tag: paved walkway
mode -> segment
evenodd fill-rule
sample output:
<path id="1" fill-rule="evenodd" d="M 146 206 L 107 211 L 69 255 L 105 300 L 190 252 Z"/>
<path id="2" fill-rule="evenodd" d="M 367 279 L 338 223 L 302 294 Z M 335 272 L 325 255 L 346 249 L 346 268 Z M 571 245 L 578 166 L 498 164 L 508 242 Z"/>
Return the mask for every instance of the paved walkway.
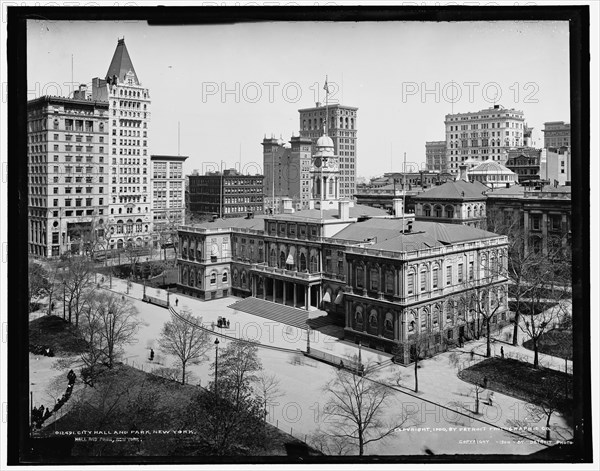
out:
<path id="1" fill-rule="evenodd" d="M 471 439 L 483 438 L 489 441 L 474 447 L 445 445 L 444 440 L 454 441 L 445 435 L 435 438 L 435 434 L 409 439 L 422 443 L 436 442 L 437 452 L 447 447 L 457 453 L 496 453 L 525 454 L 540 450 L 545 446 L 532 442 L 518 442 L 522 437 L 537 438 L 545 436 L 542 431 L 520 431 L 520 437 L 506 432 L 508 427 L 524 423 L 538 427 L 545 426 L 544 419 L 534 420 L 527 403 L 496 392 L 493 404 L 486 404 L 487 390 L 480 399 L 480 415 L 474 416 L 475 399 L 472 385 L 457 377 L 457 371 L 484 359 L 487 340 L 483 337 L 478 340 L 467 342 L 463 348 L 455 349 L 421 361 L 418 371 L 419 393 L 414 393 L 415 371 L 414 366 L 404 367 L 389 363 L 390 355 L 362 347 L 362 362 L 378 366 L 377 380 L 396 388 L 395 400 L 399 401 L 400 409 L 393 407 L 390 414 L 406 407 L 416 407 L 415 419 L 423 423 L 447 426 L 451 424 L 463 427 L 462 431 Z M 202 319 L 202 324 L 210 326 L 221 315 L 231 320 L 230 329 L 219 330 L 224 334 L 239 338 L 250 338 L 265 344 L 306 351 L 306 330 L 229 308 L 239 298 L 229 297 L 206 302 L 179 294 L 170 294 L 169 299 L 176 310 L 187 309 Z M 301 401 L 324 401 L 322 386 L 336 369 L 322 364 L 307 368 L 302 377 L 304 394 L 300 394 L 298 386 L 291 382 L 301 372 L 290 373 L 289 368 L 299 368 L 276 352 L 265 351 L 265 367 L 267 361 L 278 365 L 275 371 L 286 380 L 284 385 L 285 398 L 312 411 L 314 407 Z M 358 354 L 358 346 L 311 330 L 311 347 L 349 359 Z M 513 327 L 509 325 L 496 335 L 497 340 L 492 343 L 492 355 L 499 356 L 502 345 L 506 357 L 518 357 L 522 360 L 532 362 L 534 353 L 521 346 L 521 338 L 517 347 L 503 341 Z M 125 281 L 113 278 L 112 291 L 135 298 L 143 318 L 146 303 L 140 304 L 144 286 L 134 282 L 128 290 Z M 572 439 L 572 432 L 561 415 L 554 414 L 551 421 L 553 429 L 552 439 Z M 285 413 L 279 416 L 277 425 L 284 430 L 291 425 L 300 433 L 311 433 L 318 424 L 313 421 L 298 423 L 287 419 Z M 145 338 L 140 338 L 136 360 L 145 362 L 144 341 L 150 346 L 156 339 L 162 325 L 152 325 Z M 544 366 L 564 371 L 565 360 L 540 353 L 540 363 Z M 369 453 L 402 454 L 381 445 L 373 445 Z M 147 294 L 166 300 L 167 291 L 147 288 Z M 168 310 L 152 306 L 161 313 L 162 323 L 169 319 Z M 197 369 L 205 376 L 208 365 L 202 365 Z M 453 353 L 458 355 L 458 365 L 452 361 Z M 481 427 L 470 434 L 468 427 Z M 399 440 L 407 439 L 405 434 Z M 471 361 L 471 351 L 475 354 Z"/>

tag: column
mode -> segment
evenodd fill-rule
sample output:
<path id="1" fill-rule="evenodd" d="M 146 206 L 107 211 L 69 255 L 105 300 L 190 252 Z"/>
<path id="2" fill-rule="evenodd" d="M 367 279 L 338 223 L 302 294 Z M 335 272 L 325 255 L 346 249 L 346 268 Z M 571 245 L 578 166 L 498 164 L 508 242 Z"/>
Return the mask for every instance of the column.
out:
<path id="1" fill-rule="evenodd" d="M 529 249 L 528 244 L 529 246 L 529 215 L 528 211 L 524 211 L 523 220 L 524 246 L 524 253 L 528 253 Z"/>
<path id="2" fill-rule="evenodd" d="M 272 298 L 273 302 L 276 302 L 276 280 L 274 277 L 272 280 Z"/>
<path id="3" fill-rule="evenodd" d="M 286 298 L 287 284 L 285 281 L 282 281 L 283 295 L 283 303 L 285 306 L 286 302 Z"/>
<path id="4" fill-rule="evenodd" d="M 267 283 L 267 279 L 266 277 L 262 277 L 263 284 L 263 300 L 266 300 L 266 293 L 267 289 L 266 285 Z"/>
<path id="5" fill-rule="evenodd" d="M 542 253 L 545 255 L 549 254 L 548 253 L 548 215 L 546 212 L 542 213 L 542 218 L 541 222 L 542 226 Z"/>
<path id="6" fill-rule="evenodd" d="M 309 302 L 309 286 L 307 285 L 305 285 L 305 290 L 304 309 L 307 310 L 308 310 Z"/>
<path id="7" fill-rule="evenodd" d="M 297 295 L 296 290 L 297 292 L 297 287 L 296 283 L 294 283 L 292 284 L 293 288 L 293 306 L 295 309 L 297 302 Z"/>

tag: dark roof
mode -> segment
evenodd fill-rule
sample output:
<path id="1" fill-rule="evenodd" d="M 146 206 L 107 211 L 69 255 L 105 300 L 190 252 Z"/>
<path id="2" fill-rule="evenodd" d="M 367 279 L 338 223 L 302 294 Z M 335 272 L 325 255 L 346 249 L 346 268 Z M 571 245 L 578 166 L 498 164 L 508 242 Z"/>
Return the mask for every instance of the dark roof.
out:
<path id="1" fill-rule="evenodd" d="M 402 233 L 403 223 L 402 218 L 390 218 L 388 219 L 373 219 L 366 221 L 352 224 L 335 234 L 332 238 L 350 240 L 362 242 L 372 239 L 376 242 L 369 248 L 394 251 L 412 251 L 468 241 L 497 237 L 494 233 L 464 225 L 441 223 L 425 221 L 414 221 L 410 233 Z M 405 226 L 408 221 L 404 221 Z"/>
<path id="2" fill-rule="evenodd" d="M 470 182 L 460 179 L 456 181 L 448 181 L 441 185 L 435 187 L 422 193 L 415 197 L 415 199 L 440 200 L 441 199 L 454 199 L 465 200 L 482 199 L 486 198 L 484 191 L 489 191 L 489 188 L 485 185 L 479 182 Z"/>
<path id="3" fill-rule="evenodd" d="M 339 208 L 334 209 L 327 209 L 322 211 L 318 209 L 310 209 L 297 211 L 293 213 L 287 213 L 270 216 L 267 217 L 274 219 L 288 220 L 311 219 L 319 222 L 322 219 L 334 219 L 339 217 Z M 390 214 L 385 210 L 365 205 L 356 204 L 349 208 L 349 217 L 356 218 L 363 216 L 372 217 L 383 216 L 387 216 Z"/>
<path id="4" fill-rule="evenodd" d="M 106 76 L 107 80 L 116 75 L 121 83 L 125 80 L 125 75 L 131 70 L 134 75 L 134 83 L 139 86 L 139 81 L 132 62 L 125 44 L 124 39 L 119 39 L 118 43 L 108 70 Z"/>

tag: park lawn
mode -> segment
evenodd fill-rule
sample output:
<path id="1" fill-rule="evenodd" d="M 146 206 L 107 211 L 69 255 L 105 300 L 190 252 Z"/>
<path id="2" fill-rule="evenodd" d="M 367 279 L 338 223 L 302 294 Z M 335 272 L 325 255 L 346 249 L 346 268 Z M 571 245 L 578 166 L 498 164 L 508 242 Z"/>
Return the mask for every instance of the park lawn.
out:
<path id="1" fill-rule="evenodd" d="M 82 353 L 86 347 L 86 342 L 77 335 L 74 325 L 64 320 L 60 317 L 53 315 L 49 316 L 45 315 L 29 322 L 29 345 L 42 345 L 50 348 L 54 351 L 55 355 L 64 356 L 76 355 Z"/>
<path id="2" fill-rule="evenodd" d="M 562 330 L 552 330 L 542 335 L 538 341 L 538 351 L 541 353 L 569 360 L 572 360 L 573 351 L 572 347 L 573 343 L 573 338 L 572 331 Z M 528 349 L 533 351 L 533 343 L 531 338 L 523 343 L 523 346 Z"/>
<path id="3" fill-rule="evenodd" d="M 573 376 L 555 370 L 543 368 L 534 369 L 531 364 L 508 358 L 488 358 L 468 368 L 464 369 L 458 373 L 459 378 L 469 383 L 483 385 L 485 377 L 487 381 L 487 389 L 531 403 L 537 404 L 551 393 L 557 389 L 557 384 L 560 388 L 559 391 L 569 390 L 568 398 L 566 394 L 559 395 L 561 404 L 560 410 L 564 413 L 569 411 L 572 402 Z"/>
<path id="4" fill-rule="evenodd" d="M 74 403 L 67 414 L 42 431 L 40 436 L 51 437 L 57 432 L 85 430 L 105 431 L 107 436 L 95 441 L 75 441 L 70 456 L 196 456 L 200 460 L 204 459 L 201 447 L 185 424 L 188 412 L 187 405 L 199 390 L 198 386 L 186 385 L 119 363 L 100 377 L 92 388 L 87 386 L 71 399 Z M 239 449 L 239 456 L 286 456 L 289 448 L 301 449 L 304 445 L 301 441 L 266 423 L 266 448 L 258 450 Z M 309 449 L 310 456 L 317 456 L 317 452 Z"/>

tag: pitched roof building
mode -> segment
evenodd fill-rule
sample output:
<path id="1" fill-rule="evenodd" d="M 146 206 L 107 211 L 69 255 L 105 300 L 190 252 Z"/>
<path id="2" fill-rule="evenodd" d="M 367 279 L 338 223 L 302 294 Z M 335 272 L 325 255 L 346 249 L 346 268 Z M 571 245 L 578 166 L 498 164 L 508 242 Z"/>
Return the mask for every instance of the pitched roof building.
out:
<path id="1" fill-rule="evenodd" d="M 416 221 L 401 210 L 402 199 L 395 198 L 396 216 L 392 217 L 380 209 L 339 201 L 338 209 L 306 210 L 290 213 L 213 221 L 193 226 L 182 226 L 179 230 L 180 245 L 178 289 L 187 294 L 210 300 L 232 294 L 250 298 L 236 303 L 235 309 L 269 317 L 301 318 L 299 325 L 302 329 L 308 317 L 308 311 L 323 310 L 344 326 L 345 339 L 390 353 L 394 352 L 399 363 L 412 363 L 411 346 L 416 334 L 429 339 L 428 354 L 440 352 L 460 339 L 473 337 L 480 322 L 461 300 L 471 293 L 490 290 L 498 308 L 491 322 L 494 329 L 508 322 L 505 269 L 507 238 L 467 226 Z M 484 270 L 488 261 L 498 268 L 492 277 Z"/>

